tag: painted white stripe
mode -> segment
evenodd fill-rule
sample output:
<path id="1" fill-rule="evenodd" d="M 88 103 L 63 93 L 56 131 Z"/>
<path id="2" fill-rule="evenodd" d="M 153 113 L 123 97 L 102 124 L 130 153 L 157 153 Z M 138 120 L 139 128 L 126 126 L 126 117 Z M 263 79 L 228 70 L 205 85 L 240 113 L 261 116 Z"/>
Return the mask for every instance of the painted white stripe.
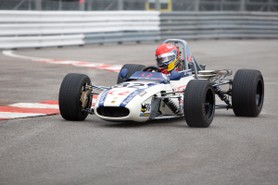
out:
<path id="1" fill-rule="evenodd" d="M 39 113 L 22 113 L 6 112 L 0 112 L 0 118 L 12 119 L 13 118 L 20 118 L 29 117 L 42 116 L 47 114 Z"/>
<path id="2" fill-rule="evenodd" d="M 119 72 L 122 66 L 121 65 L 117 65 L 100 63 L 94 63 L 83 61 L 64 60 L 59 60 L 43 58 L 29 56 L 25 56 L 16 54 L 11 50 L 6 50 L 2 51 L 3 54 L 10 57 L 24 59 L 30 60 L 36 62 L 41 62 L 53 64 L 66 65 L 70 65 L 78 67 L 84 67 L 100 69 L 105 70 L 116 72 Z"/>
<path id="3" fill-rule="evenodd" d="M 111 70 L 116 72 L 120 71 L 120 70 L 122 66 L 117 65 L 119 66 L 114 65 L 116 66 L 112 66 L 106 67 L 103 69 Z"/>
<path id="4" fill-rule="evenodd" d="M 77 65 L 78 64 L 73 64 L 73 66 L 80 67 L 86 67 L 91 68 L 92 67 L 93 68 L 99 66 L 99 64 L 97 63 L 92 63 L 86 62 L 88 63 L 81 63 Z"/>
<path id="5" fill-rule="evenodd" d="M 28 108 L 36 108 L 41 109 L 39 108 L 43 109 L 46 108 L 53 109 L 57 109 L 59 108 L 58 105 L 52 104 L 35 103 L 34 103 L 16 103 L 14 104 L 8 105 L 13 107 Z"/>
<path id="6" fill-rule="evenodd" d="M 82 61 L 84 62 L 80 61 L 78 61 L 75 63 L 70 64 L 77 67 L 88 67 L 99 68 L 105 64 L 99 63 L 93 63 Z"/>
<path id="7" fill-rule="evenodd" d="M 10 50 L 5 50 L 1 52 L 3 53 L 3 54 L 7 56 L 9 56 L 15 58 L 26 59 L 34 61 L 35 60 L 40 61 L 38 60 L 45 61 L 50 59 L 42 58 L 28 56 L 18 55 L 12 52 L 14 51 Z"/>
<path id="8" fill-rule="evenodd" d="M 73 61 L 69 60 L 62 61 L 64 60 L 49 60 L 47 61 L 46 62 L 46 63 L 55 64 L 71 65 L 76 65 L 81 62 L 77 61 Z"/>

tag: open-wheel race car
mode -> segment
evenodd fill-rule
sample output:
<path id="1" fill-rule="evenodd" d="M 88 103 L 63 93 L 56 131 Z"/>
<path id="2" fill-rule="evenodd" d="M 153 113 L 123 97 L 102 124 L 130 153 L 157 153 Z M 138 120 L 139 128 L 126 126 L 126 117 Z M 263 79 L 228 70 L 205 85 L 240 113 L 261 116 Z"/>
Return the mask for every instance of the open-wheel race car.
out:
<path id="1" fill-rule="evenodd" d="M 218 70 L 205 70 L 205 65 L 198 64 L 192 55 L 188 45 L 186 41 L 177 39 L 170 39 L 163 42 L 166 43 L 172 43 L 180 48 L 184 64 L 184 69 L 180 71 L 175 71 L 168 75 L 161 73 L 157 66 L 148 66 L 132 64 L 125 64 L 121 69 L 118 75 L 117 84 L 110 87 L 99 86 L 91 83 L 90 79 L 87 75 L 81 74 L 71 73 L 65 76 L 60 87 L 59 96 L 59 107 L 61 115 L 65 120 L 78 121 L 85 120 L 88 114 L 94 114 L 101 119 L 111 121 L 129 121 L 144 122 L 150 120 L 178 118 L 184 118 L 188 126 L 193 127 L 208 127 L 211 123 L 214 117 L 215 109 L 233 109 L 235 116 L 255 117 L 259 115 L 262 109 L 264 97 L 264 81 L 261 72 L 257 70 L 245 69 L 241 69 L 236 72 L 232 80 L 227 77 L 232 75 L 232 71 L 228 69 Z M 222 104 L 216 104 L 215 97 L 218 97 Z"/>

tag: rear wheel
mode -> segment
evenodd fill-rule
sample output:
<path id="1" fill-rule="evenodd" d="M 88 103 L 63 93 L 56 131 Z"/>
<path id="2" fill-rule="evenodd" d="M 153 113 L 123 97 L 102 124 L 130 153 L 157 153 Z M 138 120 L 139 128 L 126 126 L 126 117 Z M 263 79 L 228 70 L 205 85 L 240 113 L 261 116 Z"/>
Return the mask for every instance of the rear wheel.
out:
<path id="1" fill-rule="evenodd" d="M 209 81 L 201 80 L 191 80 L 187 85 L 187 86 L 184 93 L 184 116 L 185 120 L 190 127 L 209 127 L 214 117 L 215 107 L 215 96 L 213 88 L 210 82 Z"/>
<path id="2" fill-rule="evenodd" d="M 83 110 L 90 107 L 91 105 L 91 95 L 90 90 L 86 89 L 86 85 L 90 85 L 92 83 L 87 75 L 71 73 L 67 75 L 64 78 L 60 87 L 59 96 L 59 105 L 60 113 L 63 118 L 67 120 L 76 121 L 80 121 L 85 120 L 89 113 Z"/>
<path id="3" fill-rule="evenodd" d="M 118 75 L 117 84 L 118 84 L 125 81 L 133 74 L 137 71 L 141 71 L 142 70 L 147 66 L 135 64 L 125 64 L 121 69 Z"/>
<path id="4" fill-rule="evenodd" d="M 232 91 L 232 102 L 233 110 L 236 116 L 257 117 L 260 113 L 262 109 L 263 105 L 264 97 L 264 81 L 262 75 L 260 71 L 256 70 L 241 69 L 237 71 L 235 75 L 233 80 Z"/>

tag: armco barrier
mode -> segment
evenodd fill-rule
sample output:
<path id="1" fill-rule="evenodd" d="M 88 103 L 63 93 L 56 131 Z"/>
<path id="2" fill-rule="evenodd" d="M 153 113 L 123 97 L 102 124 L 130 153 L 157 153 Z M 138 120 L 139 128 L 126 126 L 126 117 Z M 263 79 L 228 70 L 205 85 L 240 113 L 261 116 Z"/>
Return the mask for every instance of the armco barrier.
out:
<path id="1" fill-rule="evenodd" d="M 159 12 L 133 11 L 114 11 L 92 12 L 71 12 L 65 11 L 61 12 L 37 11 L 0 11 L 0 48 L 5 49 L 12 48 L 35 47 L 60 46 L 69 45 L 81 45 L 89 43 L 117 42 L 151 40 L 160 40 L 159 23 L 160 23 Z"/>
<path id="2" fill-rule="evenodd" d="M 210 39 L 233 38 L 278 38 L 278 13 L 256 12 L 216 12 L 183 12 L 161 13 L 161 22 L 160 26 L 161 36 L 162 39 L 172 38 L 191 39 Z"/>
<path id="3" fill-rule="evenodd" d="M 91 12 L 51 11 L 0 11 L 0 49 L 35 47 L 62 46 L 71 45 L 82 45 L 92 43 L 119 42 L 134 41 L 159 40 L 171 38 L 190 39 L 210 39 L 233 38 L 278 38 L 278 13 L 260 12 L 172 12 L 166 13 L 139 11 L 113 11 Z"/>

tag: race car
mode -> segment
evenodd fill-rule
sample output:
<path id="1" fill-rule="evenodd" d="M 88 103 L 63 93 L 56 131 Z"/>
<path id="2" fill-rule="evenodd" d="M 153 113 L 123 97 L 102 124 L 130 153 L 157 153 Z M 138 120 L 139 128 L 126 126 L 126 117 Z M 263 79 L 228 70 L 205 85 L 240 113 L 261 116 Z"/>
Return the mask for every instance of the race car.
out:
<path id="1" fill-rule="evenodd" d="M 128 121 L 143 122 L 160 119 L 183 118 L 189 127 L 209 127 L 214 117 L 215 109 L 233 109 L 235 116 L 253 117 L 257 117 L 262 110 L 264 98 L 264 82 L 263 77 L 260 71 L 251 69 L 241 69 L 237 71 L 232 79 L 227 77 L 232 75 L 232 70 L 227 69 L 217 70 L 206 70 L 204 65 L 198 64 L 192 55 L 188 44 L 185 40 L 175 39 L 168 39 L 163 43 L 173 43 L 181 49 L 181 54 L 184 64 L 184 70 L 173 72 L 169 75 L 161 73 L 157 66 L 148 66 L 133 64 L 125 64 L 121 69 L 118 75 L 117 83 L 110 87 L 106 87 L 93 84 L 88 76 L 84 74 L 71 73 L 66 75 L 61 84 L 59 94 L 59 107 L 61 115 L 65 120 L 76 121 L 80 121 L 85 120 L 88 114 L 93 114 L 101 119 L 109 121 Z M 216 104 L 219 100 L 223 104 Z M 218 97 L 217 102 L 215 97 Z"/>

